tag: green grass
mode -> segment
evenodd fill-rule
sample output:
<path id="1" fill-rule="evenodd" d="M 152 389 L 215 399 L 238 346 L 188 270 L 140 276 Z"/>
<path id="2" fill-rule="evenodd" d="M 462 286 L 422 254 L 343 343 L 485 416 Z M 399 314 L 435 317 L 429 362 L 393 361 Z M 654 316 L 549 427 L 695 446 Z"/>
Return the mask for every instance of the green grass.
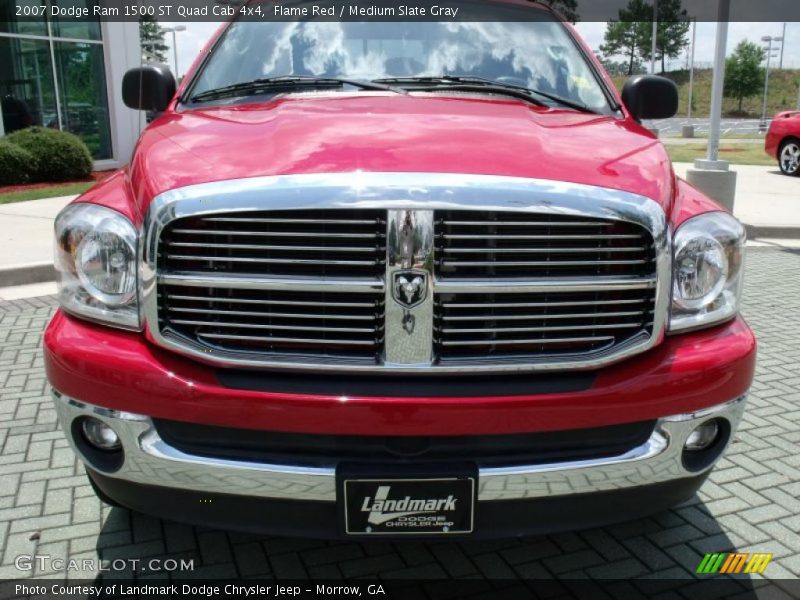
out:
<path id="1" fill-rule="evenodd" d="M 723 144 L 720 147 L 719 159 L 728 161 L 733 164 L 754 165 L 762 165 L 771 166 L 776 164 L 775 160 L 767 155 L 760 144 Z M 667 145 L 666 149 L 673 162 L 691 162 L 699 158 L 706 158 L 706 144 L 688 144 L 686 145 Z"/>
<path id="2" fill-rule="evenodd" d="M 57 184 L 46 187 L 27 189 L 4 193 L 0 193 L 0 204 L 4 204 L 18 202 L 63 196 L 80 194 L 93 186 L 96 182 L 77 182 L 79 183 Z"/>
<path id="3" fill-rule="evenodd" d="M 800 69 L 774 69 L 770 71 L 767 113 L 768 118 L 780 111 L 795 109 L 800 85 Z M 693 97 L 693 116 L 700 118 L 708 117 L 710 110 L 711 87 L 713 76 L 712 69 L 695 70 Z M 761 118 L 763 95 L 763 87 L 761 92 L 749 98 L 744 99 L 742 106 L 743 115 L 738 113 L 738 100 L 731 98 L 723 98 L 723 115 L 732 117 L 753 118 Z M 689 74 L 688 70 L 667 72 L 664 75 L 674 80 L 679 88 L 679 107 L 677 116 L 686 117 L 688 105 Z M 627 77 L 614 75 L 613 80 L 620 91 Z"/>

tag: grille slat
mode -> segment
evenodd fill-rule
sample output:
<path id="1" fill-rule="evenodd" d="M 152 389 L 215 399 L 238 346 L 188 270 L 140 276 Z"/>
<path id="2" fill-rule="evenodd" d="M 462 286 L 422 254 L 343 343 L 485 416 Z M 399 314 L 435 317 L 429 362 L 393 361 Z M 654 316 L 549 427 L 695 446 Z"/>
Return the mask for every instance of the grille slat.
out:
<path id="1" fill-rule="evenodd" d="M 213 275 L 206 273 L 195 271 L 159 275 L 159 283 L 167 285 L 184 286 L 191 288 L 214 288 L 264 290 L 291 290 L 312 292 L 321 291 L 336 291 L 365 294 L 372 294 L 383 289 L 383 280 L 377 277 L 370 279 L 339 278 L 323 277 L 318 278 L 302 276 L 294 277 L 285 276 L 275 277 L 265 277 L 250 275 L 228 275 L 224 272 Z"/>
<path id="2" fill-rule="evenodd" d="M 456 334 L 479 333 L 488 335 L 502 333 L 525 333 L 559 331 L 614 329 L 618 329 L 641 328 L 641 323 L 602 323 L 604 324 L 574 325 L 565 326 L 561 325 L 534 327 L 492 327 L 470 328 L 442 328 L 438 330 L 444 334 Z"/>
<path id="3" fill-rule="evenodd" d="M 375 308 L 375 303 L 355 302 L 337 302 L 333 301 L 327 302 L 299 301 L 277 300 L 247 299 L 239 298 L 235 301 L 239 304 L 252 304 L 298 306 L 321 306 L 338 308 Z M 229 302 L 229 298 L 218 298 L 197 296 L 171 295 L 170 300 L 190 300 L 207 302 L 212 303 Z M 202 312 L 210 312 L 203 308 Z"/>
<path id="4" fill-rule="evenodd" d="M 207 248 L 235 250 L 287 250 L 305 252 L 324 252 L 332 250 L 329 246 L 289 246 L 254 244 L 217 244 L 186 242 L 172 242 L 167 242 L 167 246 L 172 247 L 199 248 Z M 336 246 L 336 252 L 358 252 L 375 253 L 376 248 L 370 247 L 344 247 Z"/>
<path id="5" fill-rule="evenodd" d="M 619 240 L 642 239 L 642 235 L 630 234 L 587 235 L 577 234 L 540 235 L 526 234 L 495 235 L 491 234 L 486 235 L 466 234 L 444 234 L 442 237 L 446 240 L 460 240 L 464 239 L 475 240 L 540 240 L 548 241 L 567 240 Z"/>
<path id="6" fill-rule="evenodd" d="M 587 318 L 603 318 L 625 316 L 641 316 L 643 311 L 630 311 L 628 312 L 589 313 L 575 314 L 545 314 L 535 315 L 531 314 L 509 315 L 484 314 L 471 316 L 446 316 L 440 317 L 444 321 L 479 321 L 487 319 L 498 320 L 540 319 L 545 320 L 570 319 Z M 649 313 L 653 311 L 646 311 Z"/>
<path id="7" fill-rule="evenodd" d="M 303 259 L 279 258 L 241 257 L 220 257 L 200 255 L 180 255 L 166 254 L 167 260 L 190 261 L 212 262 L 223 263 L 246 263 L 269 264 L 286 264 L 309 265 L 331 265 L 372 266 L 382 264 L 382 261 L 361 261 L 339 260 L 325 260 Z"/>
<path id="8" fill-rule="evenodd" d="M 174 324 L 191 325 L 214 328 L 262 329 L 284 331 L 306 331 L 326 333 L 330 332 L 335 333 L 363 333 L 376 334 L 379 330 L 372 328 L 360 328 L 309 326 L 271 324 L 226 322 L 220 322 L 197 320 L 170 319 L 170 323 Z M 198 335 L 206 335 L 201 333 Z"/>
<path id="9" fill-rule="evenodd" d="M 614 223 L 606 223 L 595 221 L 539 221 L 517 220 L 513 221 L 493 220 L 491 226 L 535 226 L 558 227 L 562 226 L 571 227 L 611 227 Z M 447 226 L 475 226 L 484 227 L 487 221 L 478 221 L 474 220 L 470 221 L 463 220 L 459 221 L 451 220 L 444 220 L 443 224 Z"/>
<path id="10" fill-rule="evenodd" d="M 171 233 L 178 234 L 224 236 L 272 237 L 301 238 L 333 238 L 356 239 L 378 239 L 382 237 L 381 235 L 368 233 L 341 233 L 295 232 L 288 232 L 282 231 L 268 232 L 253 230 L 246 231 L 242 230 L 178 229 L 174 229 Z"/>
<path id="11" fill-rule="evenodd" d="M 557 260 L 551 261 L 444 261 L 440 263 L 442 267 L 518 267 L 553 267 L 586 266 L 631 265 L 641 265 L 649 262 L 645 259 L 639 260 L 611 260 L 581 261 L 577 260 L 573 261 L 561 261 Z"/>
<path id="12" fill-rule="evenodd" d="M 221 340 L 240 340 L 255 341 L 273 343 L 318 344 L 351 345 L 349 346 L 372 346 L 370 342 L 357 340 L 339 339 L 334 342 L 330 340 L 323 339 L 278 337 L 270 336 L 238 335 L 226 334 L 214 334 L 198 333 L 197 337 Z"/>
<path id="13" fill-rule="evenodd" d="M 204 217 L 203 222 L 263 223 L 298 224 L 325 225 L 333 224 L 356 225 L 373 225 L 382 222 L 380 218 L 373 220 L 341 219 L 310 218 L 306 219 L 289 217 L 285 218 L 236 217 Z"/>
<path id="14" fill-rule="evenodd" d="M 492 248 L 493 254 L 514 253 L 552 253 L 552 248 Z M 446 254 L 470 254 L 474 253 L 478 254 L 486 252 L 486 248 L 449 248 L 445 247 L 442 251 Z M 598 247 L 587 247 L 579 248 L 571 247 L 569 248 L 559 248 L 559 252 L 576 253 L 598 253 Z M 606 252 L 645 252 L 648 248 L 640 246 L 634 247 L 623 247 L 607 248 L 602 251 Z"/>
<path id="15" fill-rule="evenodd" d="M 170 313 L 185 313 L 196 314 L 246 316 L 252 316 L 272 319 L 277 318 L 308 319 L 354 320 L 362 320 L 371 321 L 375 317 L 367 315 L 325 315 L 309 314 L 287 313 L 263 312 L 246 311 L 198 309 L 190 308 L 169 308 Z"/>
<path id="16" fill-rule="evenodd" d="M 451 340 L 440 342 L 444 346 L 468 346 L 489 345 L 493 346 L 498 345 L 537 345 L 560 344 L 569 344 L 593 342 L 607 342 L 615 340 L 613 336 L 593 336 L 589 337 L 549 338 L 522 339 L 516 340 L 496 340 L 484 341 L 476 339 L 455 341 Z"/>

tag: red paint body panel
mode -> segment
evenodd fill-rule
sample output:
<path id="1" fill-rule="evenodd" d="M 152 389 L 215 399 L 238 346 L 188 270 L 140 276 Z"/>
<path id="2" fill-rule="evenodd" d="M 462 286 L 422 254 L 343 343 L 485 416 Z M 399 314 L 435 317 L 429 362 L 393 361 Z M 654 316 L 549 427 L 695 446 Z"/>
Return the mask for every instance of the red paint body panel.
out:
<path id="1" fill-rule="evenodd" d="M 139 334 L 110 329 L 78 320 L 59 311 L 47 329 L 44 341 L 46 371 L 51 384 L 62 393 L 96 405 L 176 420 L 254 429 L 316 433 L 390 435 L 475 435 L 573 429 L 652 419 L 723 403 L 746 393 L 754 373 L 756 345 L 754 337 L 742 319 L 704 331 L 668 337 L 662 345 L 642 355 L 601 371 L 590 391 L 570 393 L 505 397 L 403 398 L 399 389 L 396 396 L 357 398 L 241 391 L 220 387 L 212 369 L 153 346 Z"/>
<path id="2" fill-rule="evenodd" d="M 776 114 L 771 123 L 765 139 L 765 150 L 767 154 L 777 160 L 778 156 L 778 152 L 783 141 L 791 137 L 800 139 L 800 111 L 787 111 Z"/>
<path id="3" fill-rule="evenodd" d="M 721 211 L 729 212 L 726 208 L 709 198 L 693 187 L 683 179 L 676 178 L 676 189 L 675 200 L 670 217 L 670 223 L 674 232 L 685 220 L 698 215 L 710 212 Z"/>

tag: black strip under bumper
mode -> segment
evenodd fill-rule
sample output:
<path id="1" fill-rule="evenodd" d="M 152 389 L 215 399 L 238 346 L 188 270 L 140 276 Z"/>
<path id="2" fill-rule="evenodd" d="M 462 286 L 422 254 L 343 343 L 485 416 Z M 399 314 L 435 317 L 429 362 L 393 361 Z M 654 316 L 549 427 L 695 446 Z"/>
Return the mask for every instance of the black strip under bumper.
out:
<path id="1" fill-rule="evenodd" d="M 115 502 L 132 510 L 166 519 L 217 528 L 284 536 L 332 539 L 347 537 L 340 528 L 337 503 L 260 498 L 247 496 L 207 493 L 139 484 L 107 476 L 87 468 L 87 473 L 102 493 Z M 589 528 L 635 519 L 665 510 L 693 496 L 708 476 L 708 471 L 698 476 L 632 488 L 575 495 L 522 500 L 486 501 L 477 503 L 474 534 L 449 537 L 473 539 L 503 538 Z M 397 536 L 408 541 L 414 536 Z"/>

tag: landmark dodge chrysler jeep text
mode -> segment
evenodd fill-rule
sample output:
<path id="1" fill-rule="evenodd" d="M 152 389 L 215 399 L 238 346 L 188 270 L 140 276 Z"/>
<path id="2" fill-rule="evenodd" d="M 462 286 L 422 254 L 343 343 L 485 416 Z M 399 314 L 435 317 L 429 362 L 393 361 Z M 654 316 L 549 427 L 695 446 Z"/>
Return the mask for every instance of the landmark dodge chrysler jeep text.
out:
<path id="1" fill-rule="evenodd" d="M 45 332 L 45 360 L 61 424 L 101 499 L 150 514 L 218 527 L 326 537 L 503 536 L 597 525 L 664 509 L 695 494 L 730 441 L 740 420 L 754 370 L 756 343 L 740 312 L 745 232 L 740 222 L 675 175 L 664 148 L 639 122 L 675 114 L 678 94 L 673 83 L 656 76 L 634 76 L 620 94 L 572 27 L 546 6 L 515 0 L 489 2 L 497 20 L 472 20 L 465 0 L 458 20 L 439 22 L 232 21 L 223 25 L 179 86 L 164 65 L 146 65 L 126 73 L 122 93 L 128 106 L 156 116 L 139 141 L 130 165 L 64 208 L 55 224 L 60 307 Z"/>

